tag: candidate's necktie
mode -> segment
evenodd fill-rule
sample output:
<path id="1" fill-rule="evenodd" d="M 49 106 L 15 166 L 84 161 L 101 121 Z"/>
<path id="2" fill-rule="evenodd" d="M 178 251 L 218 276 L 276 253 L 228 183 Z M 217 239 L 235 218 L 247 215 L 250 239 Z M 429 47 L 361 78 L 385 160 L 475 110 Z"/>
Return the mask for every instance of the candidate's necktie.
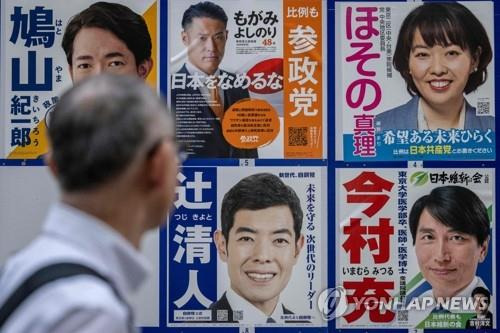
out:
<path id="1" fill-rule="evenodd" d="M 222 121 L 224 114 L 224 110 L 222 102 L 220 96 L 219 92 L 219 88 L 216 81 L 215 87 L 211 89 L 209 87 L 210 99 L 210 106 L 213 112 L 217 118 L 221 121 Z"/>
<path id="2" fill-rule="evenodd" d="M 266 323 L 276 323 L 276 322 L 272 317 L 268 317 L 266 321 Z"/>

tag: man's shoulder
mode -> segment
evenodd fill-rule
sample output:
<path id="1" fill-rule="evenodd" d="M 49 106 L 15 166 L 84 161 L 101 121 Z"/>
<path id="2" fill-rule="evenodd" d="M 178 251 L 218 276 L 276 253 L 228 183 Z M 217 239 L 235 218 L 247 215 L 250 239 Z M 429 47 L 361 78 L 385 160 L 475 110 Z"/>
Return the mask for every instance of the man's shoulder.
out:
<path id="1" fill-rule="evenodd" d="M 188 72 L 186 64 L 185 62 L 176 72 L 176 73 L 180 73 L 189 74 L 189 70 Z"/>
<path id="2" fill-rule="evenodd" d="M 39 325 L 48 329 L 41 329 L 40 332 L 63 332 L 70 328 L 75 328 L 70 331 L 78 332 L 74 326 L 85 317 L 86 323 L 80 322 L 81 326 L 85 325 L 110 328 L 115 327 L 126 327 L 128 314 L 126 306 L 119 301 L 114 294 L 112 288 L 105 282 L 94 276 L 78 275 L 47 283 L 28 296 L 17 310 L 5 324 L 6 332 L 27 331 L 22 328 L 32 325 Z"/>
<path id="3" fill-rule="evenodd" d="M 224 293 L 216 302 L 212 303 L 209 307 L 209 309 L 216 310 L 232 310 L 230 305 L 227 299 L 226 293 Z"/>
<path id="4" fill-rule="evenodd" d="M 116 296 L 111 286 L 105 281 L 95 276 L 89 275 L 77 275 L 51 282 L 41 288 L 40 292 L 42 292 L 46 295 L 39 300 L 43 302 L 47 300 L 51 302 L 56 301 L 68 308 L 78 308 L 99 309 L 104 310 L 117 316 L 126 315 L 126 306 Z"/>
<path id="5" fill-rule="evenodd" d="M 35 314 L 38 308 L 42 309 L 73 308 L 98 308 L 102 311 L 114 312 L 118 317 L 125 310 L 125 306 L 116 297 L 110 284 L 99 277 L 88 274 L 73 274 L 60 278 L 45 278 L 49 276 L 59 276 L 59 272 L 51 273 L 46 268 L 50 266 L 62 263 L 77 264 L 91 269 L 101 276 L 107 276 L 106 267 L 102 267 L 101 263 L 88 254 L 69 243 L 47 237 L 39 236 L 28 246 L 9 259 L 3 268 L 0 277 L 0 304 L 4 303 L 27 279 L 32 279 L 37 274 L 37 280 L 40 281 L 40 271 L 45 271 L 42 280 L 51 281 L 41 284 L 32 294 L 25 298 L 22 304 L 23 308 L 32 307 Z"/>
<path id="6" fill-rule="evenodd" d="M 213 310 L 212 311 L 212 318 L 211 322 L 218 323 L 237 323 L 239 318 L 235 318 L 235 314 L 232 309 L 230 305 L 225 292 L 218 300 L 210 305 L 209 309 Z"/>
<path id="7" fill-rule="evenodd" d="M 35 288 L 32 293 L 26 295 L 25 302 L 46 303 L 55 302 L 69 306 L 73 305 L 107 307 L 114 308 L 116 304 L 121 304 L 114 291 L 109 278 L 105 277 L 107 273 L 99 272 L 100 269 L 88 261 L 79 261 L 74 258 L 60 256 L 60 258 L 45 259 L 26 263 L 26 267 L 21 268 L 18 262 L 8 263 L 2 273 L 0 281 L 0 289 L 2 289 L 0 300 L 0 305 L 27 281 Z M 77 266 L 75 273 L 72 268 L 73 264 Z"/>
<path id="8" fill-rule="evenodd" d="M 304 319 L 296 319 L 293 318 L 285 320 L 285 323 L 311 323 L 311 321 Z M 282 310 L 284 315 L 295 315 L 295 313 L 284 305 L 283 303 L 282 306 Z"/>
<path id="9" fill-rule="evenodd" d="M 237 74 L 226 70 L 220 69 L 221 73 L 225 74 L 225 75 L 231 79 L 235 79 L 237 75 Z"/>
<path id="10" fill-rule="evenodd" d="M 69 242 L 54 238 L 46 237 L 42 234 L 37 237 L 27 246 L 9 258 L 2 269 L 0 277 L 0 284 L 2 287 L 0 291 L 1 296 L 6 288 L 10 288 L 27 278 L 36 271 L 41 268 L 55 263 L 62 262 L 80 263 L 92 267 L 96 265 L 88 254 L 80 250 Z"/>

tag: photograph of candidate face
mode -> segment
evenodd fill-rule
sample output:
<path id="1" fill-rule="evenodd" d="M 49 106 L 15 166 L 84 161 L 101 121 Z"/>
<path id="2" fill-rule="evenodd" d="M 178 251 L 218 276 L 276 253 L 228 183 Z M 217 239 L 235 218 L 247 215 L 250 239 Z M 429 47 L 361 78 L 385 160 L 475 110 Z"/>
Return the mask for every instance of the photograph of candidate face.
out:
<path id="1" fill-rule="evenodd" d="M 405 19 L 400 29 L 393 58 L 394 68 L 399 71 L 406 84 L 407 90 L 412 98 L 406 103 L 375 116 L 381 130 L 398 129 L 434 130 L 441 129 L 478 129 L 483 130 L 494 129 L 494 116 L 478 116 L 475 108 L 465 99 L 464 94 L 469 94 L 487 81 L 487 68 L 492 59 L 492 48 L 486 31 L 479 19 L 466 7 L 461 4 L 453 2 L 445 3 L 436 3 L 428 2 L 412 10 Z"/>
<path id="2" fill-rule="evenodd" d="M 220 259 L 227 264 L 230 286 L 219 300 L 211 305 L 211 309 L 243 310 L 244 318 L 239 322 L 262 323 L 272 323 L 287 322 L 280 319 L 282 314 L 294 314 L 280 300 L 280 294 L 287 285 L 304 243 L 304 237 L 300 232 L 302 224 L 302 212 L 299 199 L 293 189 L 282 182 L 277 176 L 267 173 L 262 173 L 249 176 L 241 180 L 227 192 L 222 203 L 221 220 L 221 230 L 217 230 L 214 237 Z"/>
<path id="3" fill-rule="evenodd" d="M 235 73 L 219 68 L 223 60 L 228 36 L 228 17 L 224 9 L 218 3 L 210 1 L 200 1 L 189 6 L 184 10 L 181 22 L 180 40 L 182 41 L 183 50 L 173 58 L 184 58 L 184 62 L 172 77 L 195 77 L 199 79 L 200 85 L 188 85 L 182 88 L 172 84 L 171 96 L 172 110 L 179 118 L 185 117 L 185 110 L 189 110 L 189 114 L 196 114 L 197 128 L 186 130 L 179 137 L 186 149 L 187 154 L 193 158 L 258 158 L 258 151 L 254 148 L 238 148 L 229 143 L 223 135 L 222 121 L 228 109 L 237 102 L 250 98 L 248 88 L 238 87 L 222 88 L 221 81 L 233 82 L 236 77 Z M 179 128 L 183 126 L 179 123 Z"/>
<path id="4" fill-rule="evenodd" d="M 145 80 L 152 68 L 153 64 L 151 57 L 152 41 L 147 27 L 144 18 L 124 5 L 104 2 L 97 2 L 72 17 L 66 28 L 62 42 L 69 68 L 72 81 L 76 83 L 87 77 L 105 72 L 117 74 L 135 75 Z"/>
<path id="5" fill-rule="evenodd" d="M 146 80 L 153 66 L 151 37 L 144 18 L 126 6 L 117 3 L 97 2 L 71 17 L 65 29 L 61 45 L 64 50 L 71 80 L 75 84 L 88 77 L 104 73 L 130 75 Z M 45 117 L 45 125 L 49 127 L 53 109 L 49 109 Z"/>
<path id="6" fill-rule="evenodd" d="M 475 299 L 474 300 L 476 315 L 467 320 L 466 329 L 489 329 L 493 328 L 493 315 L 489 308 L 491 300 L 491 295 L 489 291 L 485 288 L 481 287 L 476 287 L 472 292 L 471 296 Z"/>
<path id="7" fill-rule="evenodd" d="M 183 28 L 181 35 L 182 41 L 187 49 L 188 61 L 195 67 L 207 75 L 214 75 L 224 56 L 225 47 L 228 35 L 228 31 L 226 29 L 227 17 L 222 8 L 209 2 L 204 2 L 191 7 L 185 12 L 182 24 Z"/>
<path id="8" fill-rule="evenodd" d="M 421 197 L 414 204 L 410 212 L 410 226 L 415 252 L 420 270 L 424 278 L 432 287 L 432 294 L 435 298 L 440 297 L 451 297 L 459 295 L 465 290 L 471 290 L 479 286 L 485 287 L 484 282 L 476 274 L 477 267 L 486 258 L 490 236 L 489 220 L 486 207 L 476 194 L 467 188 L 459 186 L 443 186 L 434 189 L 427 195 Z"/>

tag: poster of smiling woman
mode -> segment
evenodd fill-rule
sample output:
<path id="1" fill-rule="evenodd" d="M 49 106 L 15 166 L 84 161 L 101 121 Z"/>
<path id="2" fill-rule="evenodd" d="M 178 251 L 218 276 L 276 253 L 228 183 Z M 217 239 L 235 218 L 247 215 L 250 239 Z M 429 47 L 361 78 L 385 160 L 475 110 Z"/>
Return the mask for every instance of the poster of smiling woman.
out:
<path id="1" fill-rule="evenodd" d="M 338 133 L 342 133 L 342 140 L 337 140 L 337 158 L 348 161 L 365 160 L 383 161 L 404 160 L 466 160 L 471 159 L 486 160 L 495 158 L 495 123 L 493 35 L 493 2 L 399 3 L 369 2 L 363 3 L 336 3 L 336 75 L 338 84 L 336 92 L 336 121 Z"/>

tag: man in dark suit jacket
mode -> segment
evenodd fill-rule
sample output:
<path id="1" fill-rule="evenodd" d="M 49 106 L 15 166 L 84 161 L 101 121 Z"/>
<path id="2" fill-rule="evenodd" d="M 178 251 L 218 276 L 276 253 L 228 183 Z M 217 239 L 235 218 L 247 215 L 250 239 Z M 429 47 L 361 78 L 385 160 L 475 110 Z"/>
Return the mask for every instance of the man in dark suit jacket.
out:
<path id="1" fill-rule="evenodd" d="M 490 302 L 491 294 L 486 288 L 482 287 L 476 287 L 472 292 L 471 296 L 474 298 L 476 307 L 476 315 L 468 320 L 466 323 L 466 329 L 489 329 L 493 328 L 493 314 L 488 310 Z"/>
<path id="2" fill-rule="evenodd" d="M 221 208 L 221 229 L 215 232 L 214 237 L 219 257 L 227 266 L 230 285 L 219 300 L 210 305 L 212 312 L 212 322 L 237 322 L 241 324 L 292 323 L 309 323 L 310 316 L 302 314 L 296 315 L 283 305 L 280 295 L 288 283 L 304 243 L 304 237 L 301 231 L 303 215 L 299 199 L 293 189 L 285 184 L 278 176 L 268 173 L 259 173 L 243 178 L 228 191 L 224 197 Z"/>
<path id="3" fill-rule="evenodd" d="M 225 111 L 233 104 L 240 100 L 250 97 L 247 89 L 233 87 L 229 89 L 224 89 L 224 83 L 232 84 L 235 78 L 234 74 L 219 69 L 219 65 L 223 58 L 228 32 L 226 28 L 228 18 L 223 9 L 216 4 L 206 1 L 190 6 L 184 13 L 182 21 L 183 30 L 181 35 L 183 43 L 187 48 L 187 54 L 188 60 L 177 73 L 172 76 L 171 105 L 176 118 L 177 139 L 180 143 L 185 145 L 186 153 L 191 157 L 218 158 L 258 158 L 257 149 L 240 149 L 233 146 L 225 140 L 222 130 L 222 121 Z M 184 77 L 184 84 L 180 88 L 175 82 L 178 77 Z M 189 76 L 198 78 L 199 82 L 188 78 Z M 216 82 L 219 78 L 222 82 Z"/>

